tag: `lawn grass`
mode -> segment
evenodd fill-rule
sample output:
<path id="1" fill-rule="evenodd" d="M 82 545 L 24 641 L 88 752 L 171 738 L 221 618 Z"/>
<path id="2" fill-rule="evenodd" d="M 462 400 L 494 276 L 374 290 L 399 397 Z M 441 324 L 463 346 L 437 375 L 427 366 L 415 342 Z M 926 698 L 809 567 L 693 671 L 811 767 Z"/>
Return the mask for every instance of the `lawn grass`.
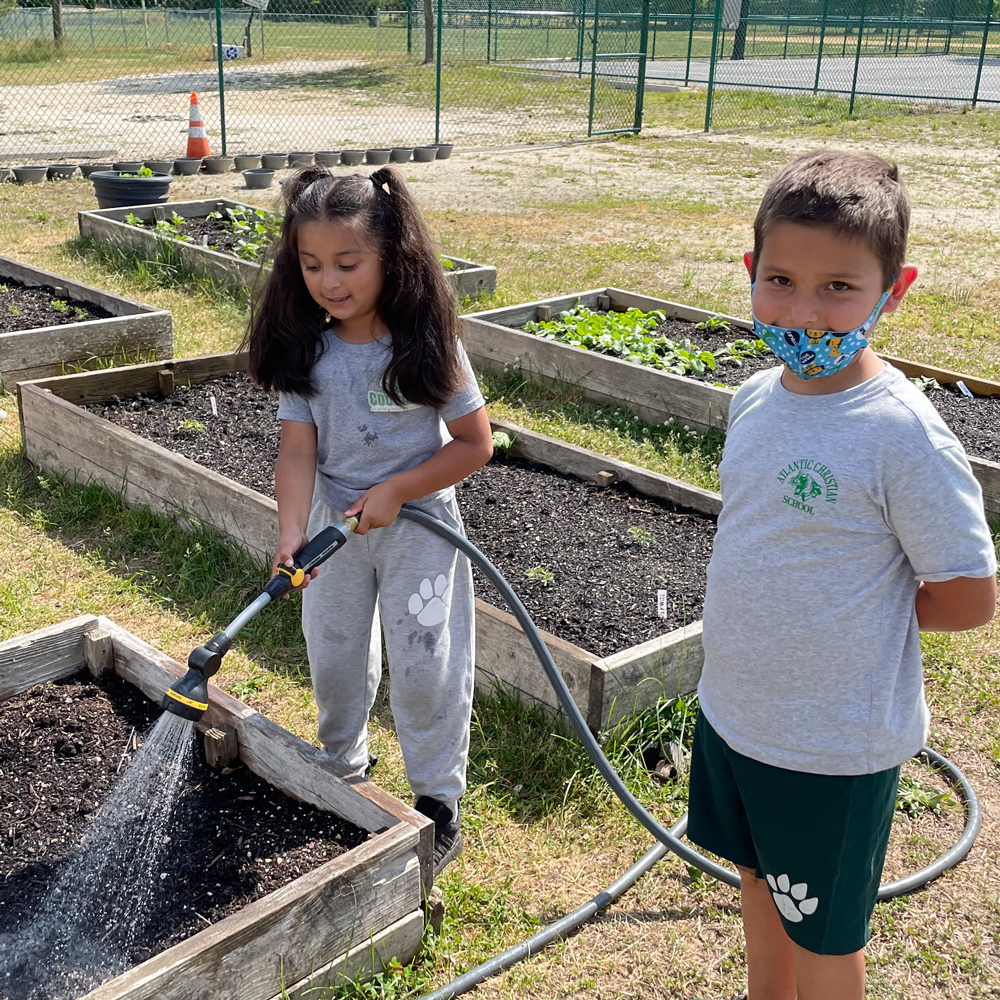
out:
<path id="1" fill-rule="evenodd" d="M 547 151 L 458 157 L 436 174 L 422 174 L 412 185 L 445 251 L 498 266 L 498 292 L 463 308 L 477 310 L 606 284 L 745 316 L 747 295 L 741 259 L 755 203 L 775 167 L 819 139 L 821 126 L 808 126 L 783 136 L 677 137 L 697 115 L 696 94 L 657 95 L 663 133 L 637 139 Z M 598 892 L 649 846 L 649 838 L 618 806 L 559 721 L 500 696 L 476 700 L 465 814 L 466 850 L 441 881 L 448 909 L 444 930 L 416 963 L 344 993 L 360 997 L 405 997 L 434 988 Z M 0 640 L 85 612 L 105 614 L 179 659 L 224 624 L 260 586 L 266 572 L 198 525 L 126 508 L 108 491 L 64 484 L 22 466 L 15 400 L 4 397 L 0 444 Z M 995 878 L 1000 842 L 995 816 L 1000 805 L 1000 623 L 972 634 L 923 636 L 927 689 L 933 717 L 931 743 L 963 767 L 981 795 L 988 820 L 972 858 L 928 891 L 877 907 L 869 955 L 870 997 L 980 999 L 1000 991 L 1000 903 Z M 1000 308 L 991 204 L 985 197 L 996 177 L 993 159 L 970 160 L 967 149 L 990 149 L 995 117 L 958 118 L 916 154 L 911 147 L 940 116 L 907 116 L 865 128 L 850 122 L 844 143 L 901 152 L 915 208 L 911 254 L 923 276 L 900 313 L 877 326 L 879 347 L 897 354 L 989 375 L 1000 371 L 1000 340 L 992 318 Z M 736 896 L 668 857 L 606 914 L 574 937 L 480 988 L 484 997 L 726 997 L 746 988 Z M 178 356 L 232 349 L 243 331 L 246 305 L 206 285 L 148 269 L 140 274 L 129 262 L 73 242 L 76 210 L 92 204 L 89 185 L 75 181 L 32 188 L 0 187 L 0 245 L 14 257 L 173 311 Z M 632 419 L 622 408 L 590 404 L 574 393 L 495 373 L 481 379 L 492 414 L 709 488 L 717 488 L 718 440 Z M 310 741 L 317 726 L 295 598 L 269 611 L 245 632 L 218 677 L 221 684 Z M 609 738 L 608 750 L 639 797 L 666 823 L 684 809 L 684 782 L 655 786 L 639 765 L 638 752 L 654 738 L 679 735 L 676 712 L 665 711 Z M 373 750 L 382 758 L 373 777 L 391 792 L 406 797 L 405 774 L 384 689 L 371 722 Z M 912 869 L 933 850 L 918 820 L 898 819 L 897 862 Z M 207 181 L 178 180 L 174 198 L 205 197 Z"/>

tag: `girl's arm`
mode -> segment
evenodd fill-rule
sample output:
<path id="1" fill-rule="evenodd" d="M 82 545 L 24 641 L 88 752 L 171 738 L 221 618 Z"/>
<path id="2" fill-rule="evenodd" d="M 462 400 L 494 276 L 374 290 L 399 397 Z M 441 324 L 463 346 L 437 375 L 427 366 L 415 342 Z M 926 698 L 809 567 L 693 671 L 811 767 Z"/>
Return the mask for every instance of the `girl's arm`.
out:
<path id="1" fill-rule="evenodd" d="M 315 424 L 290 420 L 282 420 L 279 450 L 275 468 L 275 488 L 278 507 L 279 537 L 272 575 L 279 564 L 290 565 L 293 554 L 309 540 L 306 532 L 311 506 L 317 466 L 317 430 Z M 315 569 L 306 579 L 300 589 L 305 588 L 316 573 Z"/>
<path id="2" fill-rule="evenodd" d="M 360 523 L 356 533 L 364 534 L 371 528 L 387 526 L 395 521 L 402 504 L 454 485 L 485 465 L 493 455 L 492 432 L 484 406 L 445 425 L 453 439 L 430 458 L 412 469 L 394 476 L 364 493 L 347 511 L 347 515 L 360 515 Z"/>

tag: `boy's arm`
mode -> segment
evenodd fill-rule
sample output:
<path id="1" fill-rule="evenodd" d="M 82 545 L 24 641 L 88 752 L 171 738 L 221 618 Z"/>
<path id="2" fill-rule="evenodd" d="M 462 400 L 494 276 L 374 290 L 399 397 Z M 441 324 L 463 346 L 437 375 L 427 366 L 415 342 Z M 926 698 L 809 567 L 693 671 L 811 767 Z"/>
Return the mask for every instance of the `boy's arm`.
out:
<path id="1" fill-rule="evenodd" d="M 995 610 L 997 592 L 995 543 L 984 516 L 982 492 L 963 451 L 957 443 L 941 447 L 909 464 L 905 472 L 885 485 L 885 517 L 908 559 L 919 582 L 915 607 L 920 631 L 959 631 L 976 628 L 991 620 Z"/>
<path id="2" fill-rule="evenodd" d="M 997 580 L 995 576 L 981 578 L 959 577 L 941 582 L 920 582 L 916 600 L 916 614 L 921 631 L 959 631 L 977 628 L 990 622 L 995 615 L 997 596 Z"/>

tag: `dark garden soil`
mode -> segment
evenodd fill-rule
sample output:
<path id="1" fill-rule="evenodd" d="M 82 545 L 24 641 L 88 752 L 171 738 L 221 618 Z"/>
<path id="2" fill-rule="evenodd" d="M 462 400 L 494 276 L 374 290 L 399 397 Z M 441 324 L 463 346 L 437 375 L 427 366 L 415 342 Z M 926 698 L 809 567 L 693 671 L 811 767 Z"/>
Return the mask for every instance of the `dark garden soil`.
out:
<path id="1" fill-rule="evenodd" d="M 131 759 L 133 730 L 141 747 L 143 736 L 163 712 L 134 687 L 117 677 L 95 680 L 85 672 L 67 680 L 33 688 L 0 704 L 0 931 L 12 931 L 27 924 L 59 874 L 61 863 L 75 850 L 89 821 L 98 811 L 116 781 L 119 761 Z M 155 896 L 147 927 L 136 944 L 135 964 L 146 959 L 363 842 L 367 834 L 336 817 L 288 798 L 241 765 L 218 773 L 208 767 L 199 738 L 188 781 L 179 798 L 169 833 L 177 848 L 169 850 L 164 865 L 169 874 Z"/>
<path id="2" fill-rule="evenodd" d="M 64 296 L 50 286 L 27 286 L 11 278 L 0 278 L 0 334 L 107 318 L 112 314 L 98 306 Z M 53 307 L 53 302 L 61 304 Z"/>
<path id="3" fill-rule="evenodd" d="M 926 395 L 961 442 L 969 455 L 983 458 L 1000 463 L 1000 397 L 975 396 L 970 399 L 951 386 L 940 386 L 926 390 Z"/>
<path id="4" fill-rule="evenodd" d="M 464 482 L 457 492 L 468 537 L 488 556 L 518 593 L 537 625 L 600 656 L 606 656 L 701 618 L 707 566 L 715 533 L 715 519 L 702 514 L 683 511 L 640 494 L 620 483 L 606 489 L 523 461 L 496 459 Z M 477 593 L 491 604 L 504 607 L 498 594 L 477 574 Z"/>
<path id="5" fill-rule="evenodd" d="M 597 654 L 607 655 L 700 618 L 705 582 L 705 572 L 715 528 L 712 518 L 678 512 L 618 485 L 605 489 L 521 462 L 496 459 L 459 489 L 459 501 L 470 538 L 491 558 L 516 589 L 538 625 Z M 177 389 L 171 397 L 143 396 L 91 406 L 92 410 L 118 424 L 268 496 L 274 497 L 273 472 L 279 439 L 275 402 L 240 374 Z M 480 579 L 476 586 L 486 600 L 502 607 L 500 597 Z M 665 619 L 658 617 L 657 590 L 667 590 Z M 196 421 L 201 430 L 181 427 L 184 420 Z M 210 397 L 215 396 L 218 416 L 213 418 Z"/>
<path id="6" fill-rule="evenodd" d="M 189 238 L 191 242 L 200 245 L 206 245 L 211 249 L 237 256 L 235 251 L 241 239 L 245 239 L 246 234 L 234 233 L 230 225 L 224 220 L 201 218 L 187 219 L 178 229 L 178 234 Z M 148 228 L 154 228 L 155 222 L 146 224 Z"/>

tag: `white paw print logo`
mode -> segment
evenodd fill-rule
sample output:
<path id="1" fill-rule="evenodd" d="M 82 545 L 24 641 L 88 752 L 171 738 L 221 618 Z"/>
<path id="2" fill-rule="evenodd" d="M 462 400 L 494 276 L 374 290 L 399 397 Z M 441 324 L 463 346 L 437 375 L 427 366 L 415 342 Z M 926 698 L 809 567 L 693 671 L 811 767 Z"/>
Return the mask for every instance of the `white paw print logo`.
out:
<path id="1" fill-rule="evenodd" d="M 447 589 L 447 579 L 443 574 L 439 574 L 433 583 L 427 577 L 420 582 L 419 592 L 411 594 L 408 604 L 409 614 L 416 616 L 419 624 L 426 627 L 436 626 L 444 622 L 447 616 L 447 607 L 444 599 Z"/>
<path id="2" fill-rule="evenodd" d="M 812 915 L 816 910 L 819 902 L 817 897 L 806 898 L 808 894 L 808 887 L 807 883 L 790 884 L 790 880 L 787 874 L 781 874 L 776 879 L 768 873 L 766 877 L 771 890 L 775 903 L 780 912 L 788 921 L 797 923 L 802 921 L 805 915 Z"/>

